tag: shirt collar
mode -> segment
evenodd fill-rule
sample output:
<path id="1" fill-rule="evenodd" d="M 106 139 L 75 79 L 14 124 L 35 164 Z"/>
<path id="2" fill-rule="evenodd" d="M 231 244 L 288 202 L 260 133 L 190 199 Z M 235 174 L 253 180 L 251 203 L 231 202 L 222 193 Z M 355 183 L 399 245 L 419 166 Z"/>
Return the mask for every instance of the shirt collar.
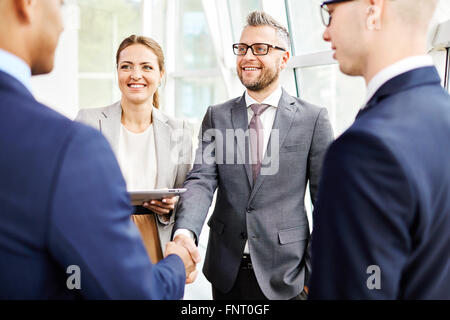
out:
<path id="1" fill-rule="evenodd" d="M 0 70 L 8 74 L 16 79 L 20 82 L 31 92 L 31 69 L 23 60 L 11 53 L 0 48 Z"/>
<path id="2" fill-rule="evenodd" d="M 369 83 L 367 87 L 367 93 L 365 102 L 363 109 L 370 100 L 381 87 L 384 84 L 388 81 L 399 75 L 417 68 L 425 67 L 433 65 L 433 61 L 431 57 L 427 55 L 417 56 L 409 57 L 405 59 L 399 61 L 385 68 L 375 75 Z"/>
<path id="3" fill-rule="evenodd" d="M 271 93 L 268 97 L 261 102 L 261 104 L 265 104 L 275 107 L 278 107 L 278 105 L 282 95 L 282 90 L 280 84 L 275 91 Z M 246 104 L 247 108 L 251 106 L 253 104 L 260 104 L 259 102 L 258 102 L 249 95 L 247 90 L 246 89 L 245 96 Z"/>

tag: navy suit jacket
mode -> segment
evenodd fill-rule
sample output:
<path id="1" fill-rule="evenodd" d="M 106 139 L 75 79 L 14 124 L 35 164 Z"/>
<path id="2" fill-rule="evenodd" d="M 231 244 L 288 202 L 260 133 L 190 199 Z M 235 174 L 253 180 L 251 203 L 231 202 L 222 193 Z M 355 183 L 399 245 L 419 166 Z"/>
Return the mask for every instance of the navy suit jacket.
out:
<path id="1" fill-rule="evenodd" d="M 185 268 L 180 258 L 173 254 L 156 265 L 151 264 L 136 228 L 130 219 L 131 206 L 123 178 L 110 146 L 99 132 L 79 123 L 73 122 L 54 111 L 38 103 L 21 83 L 5 73 L 0 72 L 0 276 L 0 299 L 67 299 L 82 298 L 105 299 L 178 299 L 183 297 L 185 281 Z M 81 290 L 69 290 L 67 283 L 75 284 L 75 273 L 69 266 L 78 266 L 80 271 Z"/>
<path id="2" fill-rule="evenodd" d="M 310 298 L 315 299 L 450 299 L 450 97 L 441 86 L 438 74 L 434 67 L 423 67 L 400 75 L 385 83 L 378 91 L 350 128 L 332 144 L 325 157 L 317 202 L 315 209 L 312 242 L 312 268 Z"/>

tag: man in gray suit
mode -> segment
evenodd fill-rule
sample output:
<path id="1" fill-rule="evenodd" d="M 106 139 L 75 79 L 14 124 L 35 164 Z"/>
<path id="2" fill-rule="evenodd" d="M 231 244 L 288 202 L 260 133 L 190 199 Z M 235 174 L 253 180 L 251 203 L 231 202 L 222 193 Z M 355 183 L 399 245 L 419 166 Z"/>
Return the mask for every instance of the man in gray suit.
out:
<path id="1" fill-rule="evenodd" d="M 184 184 L 187 191 L 181 196 L 175 225 L 174 241 L 188 248 L 193 258 L 198 261 L 199 256 L 194 242 L 198 243 L 199 236 L 213 198 L 214 191 L 218 188 L 215 209 L 208 223 L 211 229 L 203 272 L 212 285 L 213 299 L 292 299 L 305 297 L 304 291 L 310 272 L 310 258 L 308 252 L 310 233 L 304 202 L 305 189 L 309 180 L 312 200 L 315 201 L 323 157 L 327 147 L 334 138 L 326 110 L 291 96 L 281 88 L 279 74 L 287 65 L 289 58 L 289 34 L 285 28 L 264 12 L 254 12 L 249 15 L 239 43 L 232 46 L 237 58 L 237 73 L 242 83 L 247 89 L 243 96 L 218 105 L 209 107 L 203 121 L 195 163 Z"/>

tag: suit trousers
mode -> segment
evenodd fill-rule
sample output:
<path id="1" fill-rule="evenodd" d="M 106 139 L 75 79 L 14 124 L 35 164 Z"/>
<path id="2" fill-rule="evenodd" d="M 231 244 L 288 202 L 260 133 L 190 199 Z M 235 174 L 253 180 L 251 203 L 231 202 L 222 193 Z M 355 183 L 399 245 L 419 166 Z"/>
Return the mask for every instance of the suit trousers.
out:
<path id="1" fill-rule="evenodd" d="M 257 281 L 252 265 L 251 261 L 250 256 L 245 254 L 242 259 L 239 271 L 235 282 L 232 288 L 228 293 L 224 293 L 219 290 L 213 286 L 212 291 L 213 300 L 268 300 L 266 296 L 263 293 Z M 307 300 L 308 297 L 304 289 L 297 295 L 289 300 Z"/>
<path id="2" fill-rule="evenodd" d="M 213 286 L 212 289 L 213 300 L 268 300 L 263 293 L 257 281 L 252 265 L 251 260 L 249 255 L 244 255 L 242 259 L 238 274 L 234 284 L 231 290 L 227 293 L 223 293 Z"/>

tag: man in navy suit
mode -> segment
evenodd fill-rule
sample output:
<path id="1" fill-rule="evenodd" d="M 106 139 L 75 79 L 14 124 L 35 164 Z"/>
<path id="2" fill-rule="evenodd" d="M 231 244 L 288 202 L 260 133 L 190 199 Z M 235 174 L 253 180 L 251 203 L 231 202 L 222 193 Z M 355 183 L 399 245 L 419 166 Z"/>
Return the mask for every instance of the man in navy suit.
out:
<path id="1" fill-rule="evenodd" d="M 75 123 L 37 102 L 30 92 L 30 76 L 52 71 L 54 52 L 62 29 L 61 0 L 0 0 L 0 226 L 0 299 L 72 299 L 76 298 L 113 299 L 180 299 L 183 295 L 186 278 L 195 268 L 187 249 L 169 242 L 164 260 L 155 265 L 151 264 L 136 228 L 130 219 L 131 208 L 124 181 L 110 147 L 100 133 L 81 124 Z"/>
<path id="2" fill-rule="evenodd" d="M 349 75 L 363 75 L 368 86 L 367 102 L 358 115 L 354 124 L 332 144 L 325 157 L 315 212 L 312 246 L 312 269 L 310 295 L 311 299 L 450 299 L 450 97 L 440 85 L 440 79 L 430 57 L 426 56 L 427 31 L 437 3 L 433 0 L 362 0 L 358 1 L 326 1 L 322 6 L 323 23 L 327 26 L 323 38 L 331 43 L 342 72 Z"/>

